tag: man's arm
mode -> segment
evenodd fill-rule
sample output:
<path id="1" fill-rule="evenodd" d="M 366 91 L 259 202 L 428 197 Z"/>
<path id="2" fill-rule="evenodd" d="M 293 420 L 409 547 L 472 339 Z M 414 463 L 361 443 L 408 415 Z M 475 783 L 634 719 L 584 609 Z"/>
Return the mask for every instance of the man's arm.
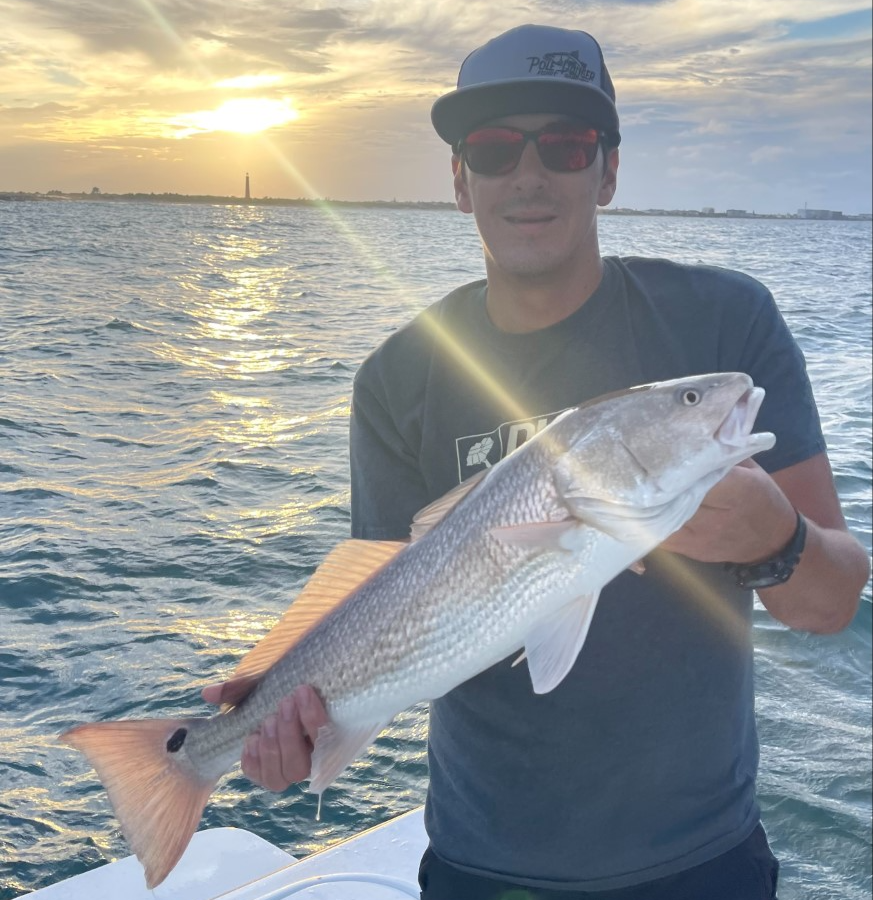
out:
<path id="1" fill-rule="evenodd" d="M 808 528 L 804 551 L 792 576 L 784 584 L 759 590 L 760 600 L 772 615 L 790 627 L 818 633 L 837 632 L 848 625 L 857 610 L 860 594 L 870 573 L 869 561 L 863 547 L 848 531 L 838 499 L 827 454 L 821 453 L 770 475 L 751 460 L 732 469 L 725 478 L 708 493 L 696 515 L 661 546 L 665 549 L 705 562 L 755 563 L 772 557 L 788 543 L 796 526 L 796 510 L 806 518 Z"/>

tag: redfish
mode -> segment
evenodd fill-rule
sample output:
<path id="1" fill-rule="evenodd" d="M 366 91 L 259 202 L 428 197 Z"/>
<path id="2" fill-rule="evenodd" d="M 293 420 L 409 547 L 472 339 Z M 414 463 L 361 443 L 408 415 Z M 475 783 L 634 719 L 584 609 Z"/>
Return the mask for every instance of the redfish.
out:
<path id="1" fill-rule="evenodd" d="M 751 432 L 764 392 L 742 373 L 702 375 L 642 386 L 570 409 L 516 451 L 422 511 L 413 523 L 412 542 L 346 541 L 329 554 L 277 625 L 241 662 L 223 694 L 230 704 L 209 718 L 118 721 L 81 725 L 63 733 L 61 740 L 84 753 L 103 782 L 130 848 L 143 864 L 148 888 L 160 884 L 182 856 L 218 779 L 239 761 L 244 742 L 298 685 L 314 685 L 331 719 L 319 732 L 313 750 L 310 789 L 320 794 L 403 708 L 438 697 L 495 664 L 526 662 L 534 692 L 549 692 L 563 680 L 582 649 L 602 587 L 657 546 L 694 514 L 707 491 L 735 464 L 775 444 L 773 434 Z"/>

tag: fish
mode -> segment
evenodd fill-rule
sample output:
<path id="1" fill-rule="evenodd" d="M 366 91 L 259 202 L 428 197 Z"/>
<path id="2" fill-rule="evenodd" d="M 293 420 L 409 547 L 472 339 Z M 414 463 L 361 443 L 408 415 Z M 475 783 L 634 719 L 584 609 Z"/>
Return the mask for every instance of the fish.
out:
<path id="1" fill-rule="evenodd" d="M 239 761 L 245 741 L 297 686 L 312 684 L 325 705 L 330 721 L 320 729 L 314 743 L 309 789 L 320 795 L 401 711 L 419 702 L 432 700 L 496 664 L 526 662 L 533 692 L 548 693 L 565 678 L 583 647 L 602 587 L 624 570 L 635 565 L 694 514 L 708 490 L 736 464 L 775 444 L 772 433 L 751 431 L 765 393 L 744 373 L 713 373 L 642 385 L 571 408 L 501 461 L 455 488 L 415 516 L 409 541 L 345 540 L 329 553 L 278 623 L 242 660 L 221 693 L 226 704 L 212 717 L 126 720 L 80 724 L 58 738 L 83 753 L 101 779 L 128 844 L 142 864 L 148 888 L 158 886 L 179 861 L 220 778 Z"/>

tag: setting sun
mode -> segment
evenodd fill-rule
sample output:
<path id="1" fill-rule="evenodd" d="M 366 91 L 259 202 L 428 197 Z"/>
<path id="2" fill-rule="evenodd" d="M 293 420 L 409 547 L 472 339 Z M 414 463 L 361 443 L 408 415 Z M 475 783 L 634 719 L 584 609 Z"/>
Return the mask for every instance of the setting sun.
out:
<path id="1" fill-rule="evenodd" d="M 174 119 L 174 124 L 180 128 L 177 137 L 187 137 L 193 134 L 214 131 L 221 131 L 242 134 L 254 134 L 296 120 L 300 115 L 287 99 L 276 100 L 259 98 L 241 98 L 227 101 L 214 110 L 205 110 L 183 115 Z"/>

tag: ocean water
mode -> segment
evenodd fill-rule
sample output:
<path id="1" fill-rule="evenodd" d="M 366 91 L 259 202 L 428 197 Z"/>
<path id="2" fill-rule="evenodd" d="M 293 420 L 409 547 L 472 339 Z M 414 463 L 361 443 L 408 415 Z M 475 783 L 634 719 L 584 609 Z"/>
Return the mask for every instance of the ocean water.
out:
<path id="1" fill-rule="evenodd" d="M 57 734 L 77 722 L 126 716 L 205 714 L 198 688 L 223 677 L 280 614 L 329 549 L 348 533 L 347 422 L 352 376 L 365 355 L 397 326 L 448 290 L 483 273 L 473 222 L 459 213 L 435 210 L 262 208 L 93 202 L 0 203 L 0 900 L 8 899 L 128 854 L 101 787 L 80 755 L 55 743 Z M 760 794 L 771 842 L 782 863 L 782 900 L 862 900 L 871 892 L 871 598 L 869 585 L 855 621 L 841 634 L 824 637 L 793 632 L 755 610 L 758 705 L 762 750 Z M 603 252 L 662 256 L 738 267 L 769 284 L 806 354 L 849 527 L 871 548 L 871 223 L 609 217 L 600 219 Z M 315 799 L 297 787 L 278 797 L 253 788 L 237 772 L 220 784 L 202 825 L 244 827 L 300 856 L 422 803 L 426 785 L 426 719 L 422 708 L 405 711 L 326 795 L 322 821 L 315 821 Z"/>

